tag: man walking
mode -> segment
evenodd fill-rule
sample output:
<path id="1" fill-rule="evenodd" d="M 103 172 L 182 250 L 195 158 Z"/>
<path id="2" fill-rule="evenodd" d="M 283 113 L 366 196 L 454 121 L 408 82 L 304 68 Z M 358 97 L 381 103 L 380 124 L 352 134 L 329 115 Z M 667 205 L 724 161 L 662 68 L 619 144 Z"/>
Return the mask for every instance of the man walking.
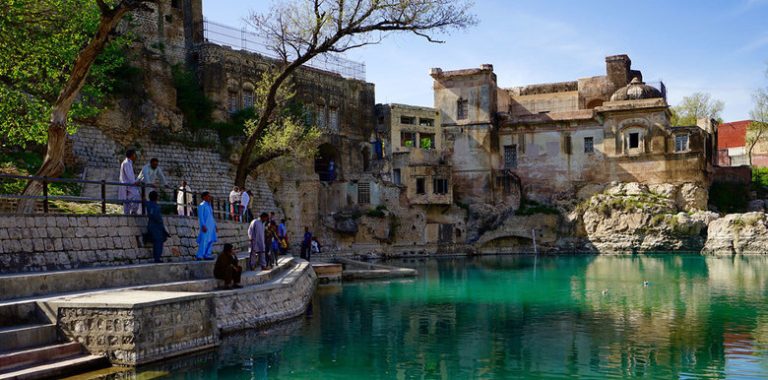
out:
<path id="1" fill-rule="evenodd" d="M 151 237 L 153 248 L 153 257 L 155 263 L 162 263 L 161 259 L 163 251 L 163 246 L 168 237 L 163 221 L 160 207 L 157 202 L 159 198 L 157 191 L 151 191 L 149 194 L 149 202 L 147 202 L 146 210 L 148 218 L 147 227 L 148 236 Z"/>
<path id="2" fill-rule="evenodd" d="M 309 227 L 305 227 L 305 231 L 301 245 L 301 250 L 300 257 L 305 260 L 310 261 L 311 249 L 312 238 L 312 234 L 309 230 Z"/>
<path id="3" fill-rule="evenodd" d="M 250 255 L 249 260 L 249 265 L 251 269 L 255 269 L 258 263 L 262 270 L 265 270 L 267 265 L 265 253 L 266 249 L 265 242 L 265 230 L 264 226 L 268 219 L 268 215 L 266 213 L 262 213 L 259 219 L 254 219 L 249 226 L 248 231 L 248 235 L 250 242 L 250 246 L 249 251 Z"/>
<path id="4" fill-rule="evenodd" d="M 202 192 L 202 198 L 203 200 L 198 207 L 198 214 L 200 230 L 197 240 L 199 247 L 196 257 L 197 260 L 213 260 L 212 252 L 214 243 L 217 241 L 217 228 L 211 204 L 211 197 L 209 192 Z"/>
<path id="5" fill-rule="evenodd" d="M 126 158 L 121 164 L 119 179 L 119 182 L 128 185 L 134 185 L 132 186 L 119 186 L 118 191 L 118 199 L 122 200 L 124 204 L 124 214 L 129 215 L 138 215 L 140 212 L 140 195 L 138 189 L 135 185 L 138 184 L 134 174 L 133 164 L 137 158 L 136 151 L 132 149 L 126 150 Z"/>

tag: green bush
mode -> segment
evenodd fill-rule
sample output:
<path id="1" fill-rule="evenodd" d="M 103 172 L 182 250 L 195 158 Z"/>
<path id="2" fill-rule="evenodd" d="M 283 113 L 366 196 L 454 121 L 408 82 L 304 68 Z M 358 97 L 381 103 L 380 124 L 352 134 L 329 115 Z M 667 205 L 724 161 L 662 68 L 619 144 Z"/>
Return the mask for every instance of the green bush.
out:
<path id="1" fill-rule="evenodd" d="M 523 199 L 521 202 L 520 208 L 517 210 L 516 215 L 524 216 L 528 216 L 536 214 L 547 214 L 556 215 L 560 213 L 558 209 L 549 205 L 541 204 L 533 200 Z"/>
<path id="2" fill-rule="evenodd" d="M 186 126 L 194 130 L 208 127 L 211 123 L 214 106 L 213 102 L 207 98 L 197 78 L 194 73 L 188 70 L 181 65 L 174 65 L 172 69 L 173 82 L 177 92 L 177 105 L 184 115 Z"/>
<path id="3" fill-rule="evenodd" d="M 764 168 L 752 167 L 752 186 L 753 190 L 757 191 L 759 196 L 762 198 L 768 195 L 768 168 Z"/>

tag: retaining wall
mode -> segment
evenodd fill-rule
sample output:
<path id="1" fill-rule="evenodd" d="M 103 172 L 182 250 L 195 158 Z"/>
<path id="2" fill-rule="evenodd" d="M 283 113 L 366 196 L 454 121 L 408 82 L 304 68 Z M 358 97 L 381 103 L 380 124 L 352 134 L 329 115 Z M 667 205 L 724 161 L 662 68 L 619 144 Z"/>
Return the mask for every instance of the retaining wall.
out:
<path id="1" fill-rule="evenodd" d="M 146 231 L 146 217 L 117 215 L 95 216 L 28 216 L 0 215 L 0 273 L 35 272 L 101 266 L 112 266 L 152 262 L 151 244 L 144 245 L 140 236 Z M 192 259 L 197 250 L 198 222 L 196 218 L 173 216 L 164 216 L 164 222 L 171 236 L 164 245 L 163 257 L 164 261 L 179 261 Z M 218 251 L 223 243 L 233 243 L 237 249 L 245 249 L 247 245 L 247 225 L 226 221 L 218 221 L 219 239 L 214 251 Z"/>

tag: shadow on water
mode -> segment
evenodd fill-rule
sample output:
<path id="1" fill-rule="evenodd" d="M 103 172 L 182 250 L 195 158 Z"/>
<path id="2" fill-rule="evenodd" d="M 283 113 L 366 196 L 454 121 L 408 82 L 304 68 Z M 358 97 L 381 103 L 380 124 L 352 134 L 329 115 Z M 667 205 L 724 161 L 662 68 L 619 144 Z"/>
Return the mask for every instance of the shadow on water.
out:
<path id="1" fill-rule="evenodd" d="M 171 379 L 207 378 L 230 379 L 303 378 L 601 378 L 768 378 L 768 257 L 725 258 L 672 255 L 636 256 L 547 256 L 450 258 L 395 262 L 419 270 L 419 278 L 409 281 L 351 283 L 318 288 L 311 312 L 305 317 L 261 331 L 248 331 L 227 336 L 216 350 L 138 369 L 138 374 L 162 374 Z"/>

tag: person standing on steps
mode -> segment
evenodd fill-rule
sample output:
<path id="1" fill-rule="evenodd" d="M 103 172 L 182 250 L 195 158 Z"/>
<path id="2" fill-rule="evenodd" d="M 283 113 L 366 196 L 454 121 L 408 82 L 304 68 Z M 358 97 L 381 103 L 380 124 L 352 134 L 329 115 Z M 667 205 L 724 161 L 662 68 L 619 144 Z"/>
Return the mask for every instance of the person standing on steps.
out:
<path id="1" fill-rule="evenodd" d="M 305 260 L 310 261 L 311 254 L 312 234 L 309 230 L 309 227 L 305 227 L 305 231 L 301 245 L 301 250 L 300 257 Z"/>
<path id="2" fill-rule="evenodd" d="M 233 250 L 233 245 L 228 243 L 224 245 L 223 250 L 216 260 L 214 267 L 214 277 L 224 281 L 224 289 L 243 288 L 240 284 L 242 271 L 242 267 L 239 265 L 239 261 Z"/>
<path id="3" fill-rule="evenodd" d="M 265 223 L 267 223 L 268 218 L 268 214 L 262 213 L 258 219 L 254 219 L 250 224 L 248 230 L 248 235 L 250 243 L 249 250 L 249 267 L 254 270 L 258 264 L 262 270 L 266 270 L 266 264 Z"/>
<path id="4" fill-rule="evenodd" d="M 240 207 L 242 195 L 238 186 L 235 186 L 229 195 L 230 209 L 230 214 L 233 221 L 239 221 L 241 210 L 240 212 Z"/>
<path id="5" fill-rule="evenodd" d="M 279 243 L 280 255 L 286 255 L 289 246 L 287 228 L 285 223 L 286 221 L 285 219 L 281 219 L 277 229 Z"/>
<path id="6" fill-rule="evenodd" d="M 148 164 L 143 167 L 137 179 L 138 182 L 143 183 L 156 191 L 161 192 L 163 187 L 167 186 L 167 180 L 162 168 L 159 167 L 159 160 L 156 158 L 152 158 Z"/>
<path id="7" fill-rule="evenodd" d="M 140 197 L 139 190 L 136 186 L 138 183 L 135 176 L 133 165 L 137 158 L 136 150 L 132 149 L 126 150 L 126 158 L 121 164 L 119 179 L 119 182 L 130 186 L 119 186 L 118 191 L 118 199 L 123 200 L 124 202 L 124 214 L 129 215 L 136 215 L 140 214 Z"/>
<path id="8" fill-rule="evenodd" d="M 243 222 L 248 223 L 252 220 L 252 214 L 250 210 L 251 192 L 247 190 L 243 189 L 241 193 L 241 203 L 240 207 L 242 212 L 241 213 L 241 217 Z"/>
<path id="9" fill-rule="evenodd" d="M 183 216 L 193 216 L 193 209 L 192 205 L 193 201 L 193 196 L 191 188 L 188 185 L 186 180 L 183 180 L 178 190 L 177 197 L 177 211 L 178 215 Z"/>
<path id="10" fill-rule="evenodd" d="M 203 200 L 198 207 L 198 215 L 200 230 L 197 240 L 199 246 L 196 257 L 197 260 L 213 260 L 212 252 L 214 243 L 217 241 L 217 227 L 211 204 L 211 197 L 209 192 L 202 192 L 202 198 Z"/>
<path id="11" fill-rule="evenodd" d="M 168 235 L 165 229 L 163 221 L 160 207 L 158 203 L 159 195 L 157 191 L 151 191 L 149 194 L 149 200 L 146 206 L 146 210 L 148 218 L 147 226 L 148 236 L 151 240 L 153 245 L 153 257 L 155 263 L 161 263 L 164 242 L 167 240 Z"/>

